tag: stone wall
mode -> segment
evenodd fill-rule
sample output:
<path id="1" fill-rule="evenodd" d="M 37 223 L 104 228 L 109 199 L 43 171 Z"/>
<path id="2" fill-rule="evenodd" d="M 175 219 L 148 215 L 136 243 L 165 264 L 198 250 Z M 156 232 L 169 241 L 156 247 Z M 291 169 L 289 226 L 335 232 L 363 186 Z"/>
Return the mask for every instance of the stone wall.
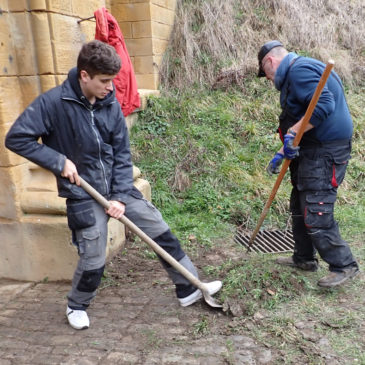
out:
<path id="1" fill-rule="evenodd" d="M 172 23 L 175 0 L 154 0 L 148 1 L 108 0 L 0 0 L 0 187 L 0 277 L 24 280 L 58 280 L 71 278 L 77 259 L 77 252 L 71 244 L 65 214 L 65 200 L 58 197 L 54 176 L 4 148 L 4 138 L 10 126 L 27 105 L 39 94 L 61 83 L 65 78 L 70 68 L 74 66 L 82 43 L 94 39 L 95 21 L 91 20 L 79 22 L 79 20 L 90 17 L 96 9 L 105 6 L 117 19 L 124 34 L 129 52 L 135 69 L 141 96 L 151 93 L 155 93 L 158 86 L 158 66 L 167 43 L 169 33 Z M 110 256 L 123 245 L 125 236 L 123 227 L 119 222 L 110 220 L 108 250 Z M 145 180 L 141 179 L 139 170 L 134 168 L 135 185 L 150 199 L 150 186 Z M 136 119 L 136 112 L 128 117 L 128 126 Z"/>

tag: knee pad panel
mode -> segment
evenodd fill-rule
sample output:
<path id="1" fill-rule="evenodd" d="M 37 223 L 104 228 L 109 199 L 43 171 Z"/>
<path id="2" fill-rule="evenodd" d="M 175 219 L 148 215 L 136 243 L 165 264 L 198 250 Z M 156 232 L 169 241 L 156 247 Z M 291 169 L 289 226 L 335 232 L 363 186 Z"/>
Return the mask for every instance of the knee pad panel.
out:
<path id="1" fill-rule="evenodd" d="M 91 270 L 83 271 L 79 282 L 77 286 L 77 290 L 81 292 L 93 292 L 97 289 L 100 284 L 104 269 L 105 266 L 101 267 L 102 268 Z"/>

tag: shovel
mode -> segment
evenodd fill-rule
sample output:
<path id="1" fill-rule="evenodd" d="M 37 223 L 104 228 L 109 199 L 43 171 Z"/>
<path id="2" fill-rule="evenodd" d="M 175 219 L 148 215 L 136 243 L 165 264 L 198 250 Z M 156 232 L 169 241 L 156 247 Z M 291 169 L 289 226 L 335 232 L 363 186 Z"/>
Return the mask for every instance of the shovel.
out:
<path id="1" fill-rule="evenodd" d="M 293 142 L 293 146 L 298 146 L 306 127 L 308 124 L 320 96 L 329 76 L 334 65 L 334 60 L 329 60 L 324 70 L 304 116 L 299 130 Z M 285 174 L 291 162 L 292 161 L 286 158 L 272 190 L 270 195 L 265 205 L 255 229 L 249 241 L 247 252 L 250 251 L 257 234 L 269 210 L 271 204 L 277 192 Z"/>
<path id="2" fill-rule="evenodd" d="M 121 222 L 146 243 L 160 256 L 180 273 L 196 287 L 200 289 L 202 292 L 205 302 L 212 307 L 217 308 L 222 308 L 222 305 L 216 302 L 216 301 L 209 293 L 208 289 L 204 283 L 203 283 L 197 278 L 192 274 L 154 241 L 124 215 L 118 219 Z M 102 206 L 106 209 L 109 209 L 110 203 L 105 198 L 83 179 L 79 176 L 81 187 L 93 198 Z"/>

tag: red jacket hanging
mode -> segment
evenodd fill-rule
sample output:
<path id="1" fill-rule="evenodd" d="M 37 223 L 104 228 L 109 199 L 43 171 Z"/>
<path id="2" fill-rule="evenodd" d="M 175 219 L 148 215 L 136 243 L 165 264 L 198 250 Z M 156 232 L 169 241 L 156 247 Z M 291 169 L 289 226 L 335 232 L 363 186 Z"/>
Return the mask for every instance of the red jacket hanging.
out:
<path id="1" fill-rule="evenodd" d="M 114 82 L 116 89 L 116 97 L 121 106 L 124 116 L 126 116 L 132 112 L 137 108 L 140 107 L 140 100 L 136 81 L 133 68 L 125 43 L 123 35 L 115 18 L 104 8 L 99 8 L 94 14 L 96 21 L 96 26 L 95 39 L 102 41 L 109 44 L 115 48 L 122 61 L 122 68 L 114 80 Z"/>

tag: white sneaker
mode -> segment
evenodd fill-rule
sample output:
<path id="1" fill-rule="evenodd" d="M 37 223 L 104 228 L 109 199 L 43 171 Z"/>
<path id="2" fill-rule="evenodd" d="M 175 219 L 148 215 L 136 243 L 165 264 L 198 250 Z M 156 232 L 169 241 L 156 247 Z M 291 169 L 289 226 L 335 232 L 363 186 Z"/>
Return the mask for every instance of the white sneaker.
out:
<path id="1" fill-rule="evenodd" d="M 72 309 L 67 306 L 66 314 L 69 324 L 75 329 L 79 330 L 86 329 L 88 328 L 90 324 L 88 316 L 85 310 L 76 310 Z"/>
<path id="2" fill-rule="evenodd" d="M 181 306 L 185 307 L 191 305 L 199 300 L 203 297 L 203 295 L 200 289 L 198 289 L 188 296 L 184 298 L 178 298 L 179 301 Z M 216 293 L 220 290 L 222 286 L 222 282 L 220 281 L 215 281 L 208 283 L 204 283 L 207 287 L 210 295 L 214 295 Z"/>

